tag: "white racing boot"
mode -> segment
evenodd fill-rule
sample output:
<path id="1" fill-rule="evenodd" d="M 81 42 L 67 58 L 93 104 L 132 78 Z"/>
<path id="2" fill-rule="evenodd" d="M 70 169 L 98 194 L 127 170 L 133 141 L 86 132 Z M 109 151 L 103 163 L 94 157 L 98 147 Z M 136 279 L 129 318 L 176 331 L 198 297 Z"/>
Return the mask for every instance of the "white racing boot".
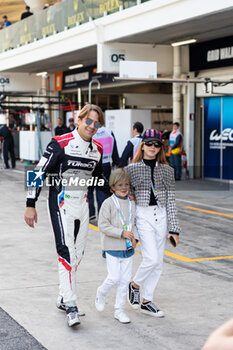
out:
<path id="1" fill-rule="evenodd" d="M 59 295 L 57 299 L 56 304 L 57 308 L 63 311 L 66 311 L 66 305 L 63 300 L 63 297 Z M 82 311 L 78 309 L 78 316 L 85 316 L 85 313 Z"/>
<path id="2" fill-rule="evenodd" d="M 80 322 L 78 314 L 78 310 L 76 306 L 68 306 L 66 310 L 67 318 L 67 320 L 68 326 L 72 327 L 73 326 L 80 324 Z"/>

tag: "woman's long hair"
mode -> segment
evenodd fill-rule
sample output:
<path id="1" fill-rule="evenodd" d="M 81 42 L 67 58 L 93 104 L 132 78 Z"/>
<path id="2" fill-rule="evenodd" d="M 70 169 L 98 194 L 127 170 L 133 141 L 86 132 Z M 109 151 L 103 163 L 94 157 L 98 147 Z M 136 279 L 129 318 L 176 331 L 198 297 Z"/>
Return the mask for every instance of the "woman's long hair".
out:
<path id="1" fill-rule="evenodd" d="M 162 145 L 159 152 L 156 156 L 159 165 L 160 164 L 168 164 L 165 153 L 164 145 Z M 144 142 L 141 142 L 140 146 L 139 147 L 137 152 L 132 161 L 132 163 L 136 163 L 141 161 L 143 158 L 144 151 L 142 149 Z"/>

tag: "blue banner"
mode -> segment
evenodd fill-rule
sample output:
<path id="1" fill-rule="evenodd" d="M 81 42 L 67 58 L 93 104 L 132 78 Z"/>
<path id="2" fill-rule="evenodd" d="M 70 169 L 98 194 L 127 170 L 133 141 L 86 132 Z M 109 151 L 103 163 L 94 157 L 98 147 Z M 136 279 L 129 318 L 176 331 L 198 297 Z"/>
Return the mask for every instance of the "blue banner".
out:
<path id="1" fill-rule="evenodd" d="M 229 96 L 230 97 L 212 97 L 204 99 L 204 177 L 228 179 L 226 180 L 233 179 L 233 97 Z"/>
<path id="2" fill-rule="evenodd" d="M 222 127 L 221 140 L 222 144 L 223 156 L 223 179 L 233 179 L 233 97 L 228 96 L 230 97 L 223 97 L 223 106 Z"/>
<path id="3" fill-rule="evenodd" d="M 220 178 L 220 151 L 219 147 L 215 143 L 213 139 L 213 135 L 217 134 L 219 135 L 221 131 L 221 97 L 215 97 L 211 98 L 204 98 L 204 177 L 216 178 Z"/>

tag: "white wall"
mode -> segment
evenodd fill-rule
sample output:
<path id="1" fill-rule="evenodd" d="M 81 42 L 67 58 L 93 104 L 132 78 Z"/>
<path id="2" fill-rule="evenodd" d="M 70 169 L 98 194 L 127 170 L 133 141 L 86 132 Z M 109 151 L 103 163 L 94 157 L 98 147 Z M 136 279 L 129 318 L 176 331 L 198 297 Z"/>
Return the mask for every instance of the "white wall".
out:
<path id="1" fill-rule="evenodd" d="M 123 95 L 126 99 L 126 105 L 129 106 L 136 106 L 139 108 L 147 108 L 152 109 L 164 107 L 162 108 L 172 108 L 172 95 L 166 94 L 123 94 Z"/>
<path id="2" fill-rule="evenodd" d="M 181 47 L 181 70 L 183 74 L 189 74 L 189 45 L 186 45 Z"/>
<path id="3" fill-rule="evenodd" d="M 169 45 L 160 45 L 138 44 L 121 43 L 113 42 L 115 43 L 98 44 L 97 49 L 97 64 L 98 72 L 110 72 L 119 73 L 119 61 L 115 63 L 111 61 L 111 55 L 115 53 L 118 54 L 124 54 L 125 60 L 132 61 L 150 61 L 157 62 L 157 74 L 165 73 L 171 75 L 173 72 L 173 48 Z"/>
<path id="4" fill-rule="evenodd" d="M 11 73 L 13 72 L 6 73 L 8 72 L 1 73 L 0 71 L 0 80 L 1 82 L 1 78 L 8 78 L 10 82 L 9 84 L 7 83 L 3 85 L 0 85 L 0 89 L 3 91 L 26 92 L 34 92 L 41 87 L 41 77 L 36 76 L 36 74 L 20 73 Z"/>
<path id="5" fill-rule="evenodd" d="M 126 145 L 128 140 L 132 137 L 132 126 L 136 121 L 140 121 L 144 125 L 144 129 L 151 128 L 151 110 L 143 110 L 123 109 L 120 110 L 106 110 L 105 115 L 106 127 L 113 131 L 116 139 L 118 148 L 119 156 L 121 157 L 123 151 Z"/>

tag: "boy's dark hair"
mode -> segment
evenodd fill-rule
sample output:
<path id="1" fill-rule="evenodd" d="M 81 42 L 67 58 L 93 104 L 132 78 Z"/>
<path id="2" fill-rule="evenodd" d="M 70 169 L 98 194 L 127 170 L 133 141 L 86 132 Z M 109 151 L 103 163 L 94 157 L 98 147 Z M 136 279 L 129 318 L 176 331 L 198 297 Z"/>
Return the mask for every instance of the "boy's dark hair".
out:
<path id="1" fill-rule="evenodd" d="M 142 134 L 142 133 L 144 129 L 144 128 L 143 124 L 139 122 L 135 122 L 133 125 L 133 129 L 135 129 L 139 132 L 138 133 Z"/>
<path id="2" fill-rule="evenodd" d="M 179 128 L 180 127 L 180 123 L 176 122 L 174 122 L 173 125 L 175 125 Z"/>

